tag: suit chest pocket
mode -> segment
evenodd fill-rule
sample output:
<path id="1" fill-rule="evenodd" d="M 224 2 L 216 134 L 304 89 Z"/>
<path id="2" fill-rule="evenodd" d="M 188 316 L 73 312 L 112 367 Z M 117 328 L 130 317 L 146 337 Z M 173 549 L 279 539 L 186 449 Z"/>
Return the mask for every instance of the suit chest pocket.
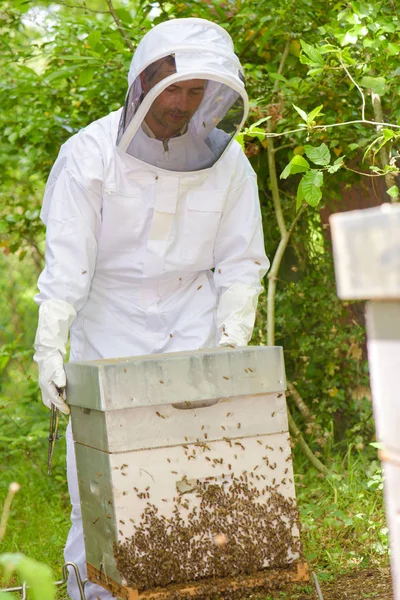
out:
<path id="1" fill-rule="evenodd" d="M 146 216 L 145 203 L 143 198 L 138 192 L 126 193 L 115 190 L 105 189 L 103 196 L 102 220 L 99 243 L 102 248 L 112 251 L 128 251 L 136 248 L 140 245 L 146 221 Z"/>
<path id="2" fill-rule="evenodd" d="M 184 218 L 184 260 L 191 263 L 198 268 L 212 268 L 215 242 L 227 195 L 223 192 L 189 191 L 187 197 L 187 207 Z"/>

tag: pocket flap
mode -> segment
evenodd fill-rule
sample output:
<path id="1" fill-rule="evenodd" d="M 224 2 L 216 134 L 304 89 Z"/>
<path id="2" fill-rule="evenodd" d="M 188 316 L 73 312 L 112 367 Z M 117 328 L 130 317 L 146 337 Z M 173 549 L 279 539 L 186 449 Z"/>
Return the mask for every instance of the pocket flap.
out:
<path id="1" fill-rule="evenodd" d="M 208 192 L 201 190 L 193 190 L 188 193 L 187 201 L 189 209 L 204 212 L 214 212 L 221 213 L 224 208 L 226 200 L 226 194 L 223 192 L 216 192 L 211 190 Z"/>

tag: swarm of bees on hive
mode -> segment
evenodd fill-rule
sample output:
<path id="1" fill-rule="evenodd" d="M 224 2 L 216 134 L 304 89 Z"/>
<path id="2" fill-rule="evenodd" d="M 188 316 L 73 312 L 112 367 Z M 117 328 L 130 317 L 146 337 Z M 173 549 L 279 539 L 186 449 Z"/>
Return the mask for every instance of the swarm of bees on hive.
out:
<path id="1" fill-rule="evenodd" d="M 167 519 L 149 499 L 141 516 L 141 521 L 133 526 L 133 536 L 115 544 L 114 553 L 118 569 L 128 586 L 142 591 L 177 584 L 181 587 L 191 583 L 201 583 L 195 598 L 211 598 L 226 597 L 232 599 L 245 597 L 251 588 L 254 594 L 254 584 L 248 589 L 241 584 L 240 590 L 223 585 L 219 594 L 218 587 L 211 581 L 217 579 L 251 575 L 261 572 L 267 562 L 269 568 L 277 569 L 287 567 L 290 556 L 300 554 L 300 539 L 293 535 L 293 528 L 298 526 L 298 514 L 294 499 L 285 497 L 273 486 L 267 485 L 261 489 L 253 484 L 255 475 L 244 472 L 239 477 L 229 473 L 221 482 L 216 483 L 214 477 L 196 481 L 190 490 L 190 503 L 186 492 L 179 493 L 173 500 L 174 506 L 172 516 Z M 190 593 L 171 589 L 169 599 L 175 600 L 193 597 Z M 148 498 L 148 492 L 137 491 L 138 498 Z"/>

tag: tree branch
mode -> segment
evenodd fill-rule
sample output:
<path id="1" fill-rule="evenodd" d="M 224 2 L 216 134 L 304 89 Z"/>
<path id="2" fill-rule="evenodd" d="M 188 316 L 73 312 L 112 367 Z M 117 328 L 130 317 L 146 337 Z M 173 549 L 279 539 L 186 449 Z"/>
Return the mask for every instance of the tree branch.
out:
<path id="1" fill-rule="evenodd" d="M 56 0 L 58 5 L 59 4 L 60 4 L 69 8 L 77 9 L 81 9 L 92 13 L 109 14 L 109 11 L 106 11 L 88 8 L 86 5 L 75 5 L 69 4 L 60 0 Z"/>
<path id="2" fill-rule="evenodd" d="M 304 454 L 310 462 L 320 473 L 325 474 L 328 472 L 327 467 L 317 458 L 308 445 L 305 441 L 302 435 L 288 409 L 287 412 L 288 416 L 289 428 L 290 433 L 294 441 L 298 443 L 300 447 Z"/>
<path id="3" fill-rule="evenodd" d="M 304 420 L 309 423 L 313 423 L 313 415 L 295 387 L 291 382 L 287 382 L 289 393 L 296 405 Z"/>
<path id="4" fill-rule="evenodd" d="M 343 166 L 345 169 L 360 175 L 370 177 L 385 177 L 385 178 L 390 174 L 384 173 L 377 173 L 373 174 L 361 172 L 350 168 L 343 164 Z M 393 175 L 394 177 L 394 173 L 389 175 Z"/>
<path id="5" fill-rule="evenodd" d="M 120 31 L 121 34 L 124 38 L 130 50 L 134 53 L 135 49 L 124 28 L 121 22 L 121 21 L 116 13 L 111 0 L 106 0 L 110 12 L 115 22 L 117 27 Z"/>
<path id="6" fill-rule="evenodd" d="M 362 100 L 362 109 L 361 107 L 362 119 L 364 122 L 365 118 L 365 97 L 363 91 L 351 75 L 347 68 L 340 57 L 339 56 L 339 60 L 341 64 L 347 75 L 352 82 L 358 90 L 361 96 Z"/>
<path id="7" fill-rule="evenodd" d="M 291 148 L 294 144 L 296 142 L 292 142 L 292 143 L 282 145 L 282 146 L 277 147 L 273 149 L 273 152 L 276 153 L 281 150 L 288 148 Z"/>
<path id="8" fill-rule="evenodd" d="M 371 91 L 371 96 L 372 104 L 374 112 L 374 117 L 379 121 L 383 121 L 383 113 L 382 108 L 381 99 L 379 95 Z M 389 165 L 389 153 L 387 147 L 383 146 L 379 152 L 379 157 L 381 164 L 382 169 L 387 165 Z M 396 186 L 396 181 L 394 173 L 386 173 L 385 178 L 386 188 L 389 189 L 394 186 Z M 396 196 L 391 198 L 393 202 L 398 202 L 400 198 L 399 197 L 399 192 Z M 377 131 L 381 131 L 382 127 L 381 125 L 377 125 Z"/>
<path id="9" fill-rule="evenodd" d="M 267 152 L 269 172 L 271 190 L 275 213 L 281 237 L 284 237 L 287 233 L 287 231 L 283 215 L 282 207 L 280 199 L 279 189 L 274 152 L 275 152 L 274 145 L 272 138 L 267 138 Z M 272 119 L 267 121 L 267 132 L 272 132 L 273 123 Z"/>

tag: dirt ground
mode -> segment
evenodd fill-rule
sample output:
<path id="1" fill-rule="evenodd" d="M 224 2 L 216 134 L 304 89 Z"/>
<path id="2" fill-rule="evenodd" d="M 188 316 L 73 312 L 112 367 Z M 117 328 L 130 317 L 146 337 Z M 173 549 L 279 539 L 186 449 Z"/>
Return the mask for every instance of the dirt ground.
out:
<path id="1" fill-rule="evenodd" d="M 322 594 L 323 600 L 393 600 L 391 576 L 389 567 L 380 569 L 366 569 L 347 575 L 340 576 L 332 582 L 319 582 Z M 282 600 L 285 598 L 292 600 L 319 600 L 317 593 L 313 584 L 314 589 L 312 593 L 285 590 L 285 596 L 281 592 L 271 597 L 275 600 Z"/>

